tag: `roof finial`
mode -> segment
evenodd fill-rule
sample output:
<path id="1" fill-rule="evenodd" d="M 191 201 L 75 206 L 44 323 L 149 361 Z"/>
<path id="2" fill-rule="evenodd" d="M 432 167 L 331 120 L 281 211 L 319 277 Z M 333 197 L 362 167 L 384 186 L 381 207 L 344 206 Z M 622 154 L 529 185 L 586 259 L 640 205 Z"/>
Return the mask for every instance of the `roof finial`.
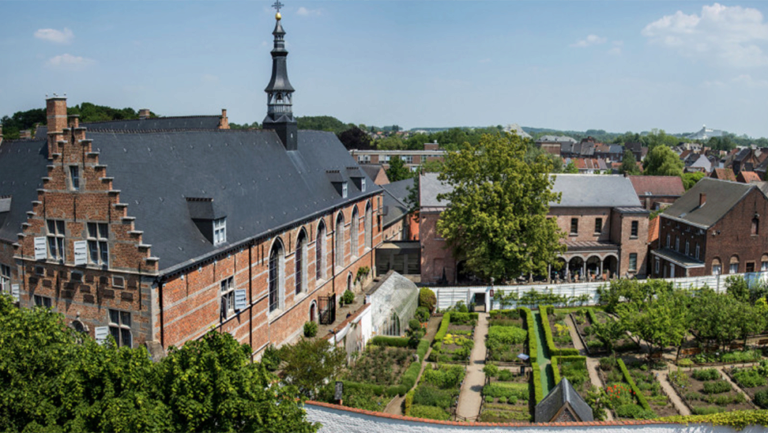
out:
<path id="1" fill-rule="evenodd" d="M 282 19 L 281 18 L 280 10 L 284 5 L 279 0 L 275 0 L 275 3 L 271 6 L 276 9 L 277 12 L 275 18 L 278 20 Z"/>

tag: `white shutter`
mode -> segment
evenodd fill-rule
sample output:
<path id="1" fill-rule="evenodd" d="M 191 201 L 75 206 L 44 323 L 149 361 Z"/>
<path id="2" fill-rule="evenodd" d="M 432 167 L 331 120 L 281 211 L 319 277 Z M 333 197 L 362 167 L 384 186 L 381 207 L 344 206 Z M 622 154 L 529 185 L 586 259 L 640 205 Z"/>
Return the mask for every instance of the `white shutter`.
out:
<path id="1" fill-rule="evenodd" d="M 35 260 L 45 260 L 47 257 L 47 248 L 46 241 L 47 243 L 46 237 L 34 237 L 34 244 Z"/>
<path id="2" fill-rule="evenodd" d="M 107 326 L 103 326 L 99 327 L 95 327 L 95 338 L 98 344 L 104 344 L 106 341 L 107 337 L 109 334 L 109 327 Z"/>
<path id="3" fill-rule="evenodd" d="M 74 258 L 76 266 L 81 265 L 86 265 L 87 261 L 87 241 L 74 241 Z"/>
<path id="4" fill-rule="evenodd" d="M 247 298 L 245 289 L 239 289 L 234 291 L 235 295 L 234 306 L 235 310 L 244 310 L 247 305 Z"/>
<path id="5" fill-rule="evenodd" d="M 11 287 L 11 294 L 14 299 L 18 302 L 20 299 L 20 292 L 19 285 L 17 284 L 13 284 Z"/>

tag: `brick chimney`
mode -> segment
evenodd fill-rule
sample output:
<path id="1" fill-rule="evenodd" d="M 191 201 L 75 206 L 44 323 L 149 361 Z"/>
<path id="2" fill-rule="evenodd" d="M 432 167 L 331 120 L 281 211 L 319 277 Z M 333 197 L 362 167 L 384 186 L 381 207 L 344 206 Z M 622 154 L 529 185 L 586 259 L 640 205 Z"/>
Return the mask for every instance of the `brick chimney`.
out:
<path id="1" fill-rule="evenodd" d="M 48 158 L 51 159 L 54 153 L 58 153 L 58 141 L 63 140 L 63 129 L 67 128 L 67 111 L 66 98 L 55 96 L 46 100 L 47 127 L 48 133 Z"/>
<path id="2" fill-rule="evenodd" d="M 142 120 L 149 119 L 151 114 L 150 113 L 150 109 L 143 108 L 145 109 L 139 109 L 139 119 Z"/>
<path id="3" fill-rule="evenodd" d="M 705 193 L 700 193 L 699 202 L 699 207 L 703 206 L 706 202 L 706 199 L 707 197 Z"/>
<path id="4" fill-rule="evenodd" d="M 222 112 L 220 120 L 218 127 L 218 129 L 230 129 L 228 121 L 227 113 L 227 109 L 221 109 Z"/>

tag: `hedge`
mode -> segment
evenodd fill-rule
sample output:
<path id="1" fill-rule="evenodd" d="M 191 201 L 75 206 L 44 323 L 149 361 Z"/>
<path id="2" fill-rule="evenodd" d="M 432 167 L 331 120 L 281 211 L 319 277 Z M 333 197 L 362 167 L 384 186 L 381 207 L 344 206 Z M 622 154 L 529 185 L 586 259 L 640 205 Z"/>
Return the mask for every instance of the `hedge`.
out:
<path id="1" fill-rule="evenodd" d="M 446 312 L 443 316 L 440 326 L 434 338 L 433 342 L 441 342 L 446 335 L 447 335 L 448 329 L 450 322 L 450 318 L 451 312 Z"/>
<path id="2" fill-rule="evenodd" d="M 543 398 L 543 392 L 541 382 L 541 372 L 539 366 L 537 362 L 533 361 L 531 364 L 532 372 L 532 377 L 534 389 L 534 394 L 535 404 L 538 404 Z"/>
<path id="3" fill-rule="evenodd" d="M 535 323 L 532 312 L 529 308 L 524 307 L 520 307 L 521 312 L 525 315 L 525 317 L 528 335 L 528 353 L 530 361 L 534 364 L 537 360 L 537 341 L 535 331 Z"/>
<path id="4" fill-rule="evenodd" d="M 415 390 L 410 390 L 406 395 L 404 405 L 404 415 L 406 416 L 410 416 L 411 409 L 415 392 Z"/>
<path id="5" fill-rule="evenodd" d="M 594 325 L 599 323 L 595 314 L 592 308 L 588 308 L 587 310 L 587 314 L 591 323 Z"/>
<path id="6" fill-rule="evenodd" d="M 402 337 L 376 336 L 371 340 L 371 344 L 378 346 L 403 347 L 408 347 L 409 343 L 409 339 Z"/>
<path id="7" fill-rule="evenodd" d="M 707 424 L 729 426 L 741 430 L 749 426 L 764 426 L 768 427 L 768 411 L 764 410 L 747 410 L 743 411 L 735 411 L 706 415 L 675 416 L 662 418 L 658 420 L 667 421 L 673 423 L 681 423 L 685 424 L 692 423 L 703 423 Z"/>
<path id="8" fill-rule="evenodd" d="M 570 361 L 583 360 L 586 367 L 586 356 L 553 356 L 551 359 L 551 363 L 553 371 L 554 384 L 557 385 L 561 381 L 561 377 L 559 369 L 559 361 L 565 362 Z"/>
<path id="9" fill-rule="evenodd" d="M 548 309 L 553 308 L 552 306 L 540 306 L 540 313 L 545 335 L 546 343 L 551 356 L 579 356 L 579 351 L 574 348 L 558 348 L 555 346 L 548 316 Z"/>
<path id="10" fill-rule="evenodd" d="M 458 323 L 465 324 L 469 323 L 474 320 L 476 322 L 479 317 L 479 313 L 472 312 L 468 313 L 456 312 L 452 312 L 450 315 L 450 323 Z"/>
<path id="11" fill-rule="evenodd" d="M 632 390 L 636 396 L 639 404 L 646 410 L 652 410 L 645 397 L 639 389 L 630 374 L 624 362 L 621 358 L 617 358 L 617 362 L 623 375 L 625 380 L 629 385 Z"/>

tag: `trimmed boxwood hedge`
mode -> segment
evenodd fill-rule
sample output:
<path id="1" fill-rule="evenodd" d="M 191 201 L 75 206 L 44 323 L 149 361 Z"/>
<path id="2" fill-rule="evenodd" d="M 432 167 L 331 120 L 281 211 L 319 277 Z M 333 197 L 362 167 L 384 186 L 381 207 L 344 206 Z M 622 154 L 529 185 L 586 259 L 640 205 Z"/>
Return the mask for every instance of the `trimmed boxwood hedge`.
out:
<path id="1" fill-rule="evenodd" d="M 621 358 L 617 358 L 617 362 L 621 371 L 624 376 L 624 380 L 627 382 L 634 393 L 639 403 L 643 409 L 648 410 L 652 410 L 650 406 L 645 397 L 639 389 L 630 374 L 624 362 Z"/>
<path id="2" fill-rule="evenodd" d="M 534 395 L 535 403 L 538 404 L 544 398 L 543 393 L 541 381 L 541 372 L 539 366 L 537 362 L 533 361 L 531 364 L 532 372 L 532 377 L 534 389 Z"/>
<path id="3" fill-rule="evenodd" d="M 576 348 L 568 348 L 560 349 L 555 346 L 548 316 L 548 310 L 554 307 L 551 306 L 540 306 L 540 312 L 542 323 L 544 330 L 547 347 L 550 353 L 550 356 L 578 356 L 579 352 Z"/>
<path id="4" fill-rule="evenodd" d="M 592 308 L 587 308 L 587 314 L 591 323 L 594 325 L 599 323 L 597 318 Z"/>
<path id="5" fill-rule="evenodd" d="M 376 336 L 371 340 L 371 344 L 378 346 L 401 347 L 408 347 L 409 343 L 409 339 L 402 337 Z"/>
<path id="6" fill-rule="evenodd" d="M 415 390 L 410 390 L 406 395 L 404 402 L 404 415 L 406 416 L 410 416 L 411 409 L 415 392 Z"/>
<path id="7" fill-rule="evenodd" d="M 443 338 L 447 335 L 448 329 L 450 322 L 450 317 L 451 313 L 448 312 L 443 315 L 440 326 L 434 338 L 433 342 L 442 342 Z"/>
<path id="8" fill-rule="evenodd" d="M 535 323 L 532 312 L 529 308 L 524 307 L 520 307 L 521 313 L 525 316 L 526 324 L 528 335 L 528 354 L 532 363 L 535 363 L 537 360 L 537 341 L 535 331 Z"/>

